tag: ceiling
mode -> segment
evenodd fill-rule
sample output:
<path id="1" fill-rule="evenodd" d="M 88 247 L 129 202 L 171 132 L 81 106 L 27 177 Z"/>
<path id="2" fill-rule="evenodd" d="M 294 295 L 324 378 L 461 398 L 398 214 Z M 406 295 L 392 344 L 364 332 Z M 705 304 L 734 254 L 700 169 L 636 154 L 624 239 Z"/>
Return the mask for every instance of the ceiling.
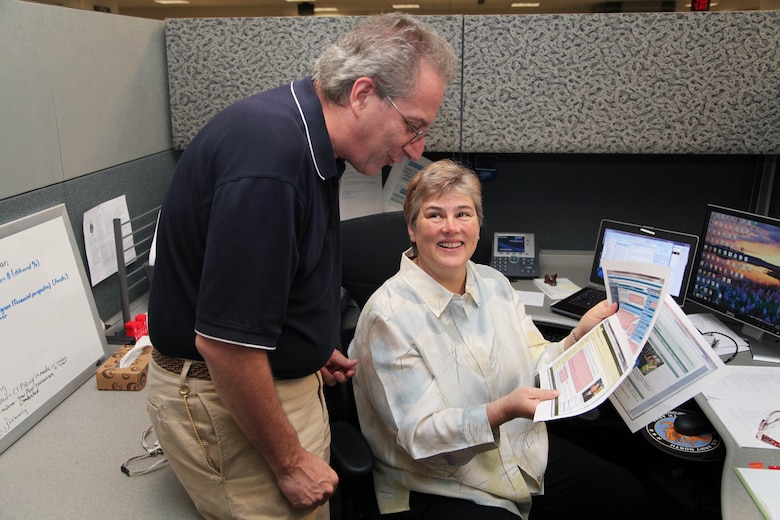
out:
<path id="1" fill-rule="evenodd" d="M 402 9 L 411 14 L 429 15 L 442 14 L 527 14 L 560 13 L 625 12 L 690 11 L 690 0 L 394 0 L 308 0 L 317 10 L 316 15 L 339 15 L 356 16 L 394 11 L 393 4 L 402 3 L 415 3 L 421 6 L 417 9 Z M 299 14 L 299 4 L 283 0 L 190 0 L 189 5 L 159 5 L 150 0 L 110 0 L 107 4 L 118 3 L 119 14 L 159 19 L 189 17 L 260 16 L 294 16 Z M 780 9 L 780 0 L 710 0 L 710 11 L 732 11 L 770 9 Z M 510 7 L 511 2 L 535 1 L 541 3 L 540 7 Z M 337 12 L 318 12 L 322 7 L 337 8 Z"/>

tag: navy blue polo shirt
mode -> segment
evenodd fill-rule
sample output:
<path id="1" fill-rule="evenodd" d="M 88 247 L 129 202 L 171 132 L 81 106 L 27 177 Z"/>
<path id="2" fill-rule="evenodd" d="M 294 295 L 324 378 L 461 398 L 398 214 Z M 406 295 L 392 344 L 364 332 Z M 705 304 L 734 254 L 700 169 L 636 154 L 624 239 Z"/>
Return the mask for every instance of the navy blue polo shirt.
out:
<path id="1" fill-rule="evenodd" d="M 298 378 L 315 372 L 326 363 L 338 341 L 341 256 L 339 228 L 338 181 L 345 164 L 336 159 L 311 77 L 243 99 L 221 112 L 206 124 L 182 154 L 162 207 L 158 228 L 155 269 L 149 303 L 149 334 L 156 349 L 169 356 L 202 360 L 194 345 L 195 334 L 248 347 L 268 347 L 273 375 L 278 378 Z"/>

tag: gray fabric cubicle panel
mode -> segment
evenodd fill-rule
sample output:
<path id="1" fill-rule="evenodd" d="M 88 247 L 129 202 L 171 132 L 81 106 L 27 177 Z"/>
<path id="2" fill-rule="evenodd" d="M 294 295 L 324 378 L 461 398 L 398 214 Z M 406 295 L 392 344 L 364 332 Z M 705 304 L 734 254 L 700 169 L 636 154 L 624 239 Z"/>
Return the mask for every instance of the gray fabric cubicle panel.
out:
<path id="1" fill-rule="evenodd" d="M 157 20 L 148 20 L 26 2 L 0 0 L 0 107 L 0 170 L 3 180 L 0 184 L 0 199 L 48 186 L 170 149 L 171 142 L 164 45 L 164 24 Z"/>
<path id="2" fill-rule="evenodd" d="M 273 17 L 269 18 L 207 18 L 166 20 L 166 42 L 174 149 L 183 150 L 207 120 L 229 104 L 260 91 L 277 86 L 307 75 L 322 50 L 347 32 L 361 17 Z M 441 151 L 458 149 L 460 136 L 460 77 L 448 90 L 437 120 L 426 143 L 426 149 Z M 430 16 L 421 18 L 438 30 L 451 44 L 460 58 L 462 38 L 462 16 Z"/>
<path id="3" fill-rule="evenodd" d="M 780 11 L 755 11 L 747 12 L 669 13 L 467 16 L 464 23 L 463 118 L 462 152 L 574 153 L 627 153 L 680 154 L 685 153 L 778 154 L 780 145 Z"/>

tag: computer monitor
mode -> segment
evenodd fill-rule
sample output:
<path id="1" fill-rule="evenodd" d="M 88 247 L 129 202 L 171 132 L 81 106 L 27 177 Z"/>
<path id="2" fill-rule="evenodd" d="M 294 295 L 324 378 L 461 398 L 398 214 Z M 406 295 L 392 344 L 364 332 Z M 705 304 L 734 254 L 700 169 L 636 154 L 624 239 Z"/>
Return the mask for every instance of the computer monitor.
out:
<path id="1" fill-rule="evenodd" d="M 669 293 L 681 307 L 684 304 L 699 237 L 691 234 L 661 229 L 648 226 L 603 219 L 600 225 L 596 246 L 594 262 L 591 268 L 590 283 L 604 286 L 604 278 L 602 264 L 602 260 L 617 260 L 641 262 L 670 267 L 670 276 L 667 287 Z"/>
<path id="2" fill-rule="evenodd" d="M 764 332 L 780 339 L 780 220 L 769 217 L 708 204 L 704 226 L 697 254 L 693 282 L 690 287 L 688 299 L 713 312 L 733 319 L 743 324 L 742 334 L 760 340 Z M 775 350 L 774 355 L 780 362 L 780 345 Z M 752 346 L 754 358 L 756 352 Z"/>

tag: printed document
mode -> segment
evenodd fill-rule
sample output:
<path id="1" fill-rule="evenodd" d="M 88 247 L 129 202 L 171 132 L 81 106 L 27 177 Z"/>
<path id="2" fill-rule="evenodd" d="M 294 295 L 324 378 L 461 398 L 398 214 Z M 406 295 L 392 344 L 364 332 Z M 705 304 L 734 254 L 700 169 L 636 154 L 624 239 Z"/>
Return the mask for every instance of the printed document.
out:
<path id="1" fill-rule="evenodd" d="M 558 399 L 541 403 L 534 420 L 547 420 L 577 415 L 598 406 L 608 397 L 630 430 L 636 432 L 659 417 L 720 381 L 727 373 L 722 361 L 672 297 L 660 288 L 662 274 L 633 268 L 624 262 L 604 262 L 608 299 L 619 302 L 619 311 L 606 320 L 568 350 L 544 371 L 540 371 L 540 381 L 543 387 L 560 389 L 562 393 Z"/>
<path id="2" fill-rule="evenodd" d="M 431 163 L 432 161 L 422 156 L 418 161 L 412 161 L 405 157 L 401 162 L 394 164 L 390 171 L 386 182 L 383 189 L 383 211 L 388 212 L 402 210 L 407 186 L 412 177 L 420 170 Z"/>
<path id="3" fill-rule="evenodd" d="M 340 194 L 340 217 L 342 221 L 363 216 L 383 213 L 382 178 L 382 174 L 366 175 L 359 173 L 351 164 L 347 163 L 339 184 Z"/>
<path id="4" fill-rule="evenodd" d="M 575 416 L 595 408 L 609 397 L 623 380 L 629 376 L 652 330 L 658 315 L 658 310 L 666 298 L 669 267 L 642 263 L 605 260 L 602 264 L 609 302 L 617 301 L 619 305 L 618 311 L 601 322 L 559 357 L 539 370 L 539 387 L 557 389 L 561 392 L 558 398 L 539 403 L 533 420 L 542 421 Z"/>
<path id="5" fill-rule="evenodd" d="M 774 410 L 778 409 L 778 401 L 777 397 L 780 393 L 780 367 L 754 366 L 735 366 L 727 365 L 723 371 L 725 375 L 716 385 L 708 385 L 702 394 L 707 398 L 707 402 L 740 447 L 770 449 L 776 450 L 780 449 L 775 447 L 756 438 L 759 423 Z"/>
<path id="6" fill-rule="evenodd" d="M 125 195 L 121 195 L 86 211 L 83 216 L 83 232 L 91 282 L 93 287 L 113 274 L 117 272 L 117 258 L 113 224 L 113 219 L 120 218 L 122 238 L 126 266 L 136 260 L 136 254 L 128 208 Z"/>
<path id="7" fill-rule="evenodd" d="M 700 393 L 725 375 L 724 364 L 671 296 L 667 295 L 658 313 L 658 317 L 648 340 L 631 372 L 610 397 L 612 403 L 631 431 L 635 432 Z"/>

